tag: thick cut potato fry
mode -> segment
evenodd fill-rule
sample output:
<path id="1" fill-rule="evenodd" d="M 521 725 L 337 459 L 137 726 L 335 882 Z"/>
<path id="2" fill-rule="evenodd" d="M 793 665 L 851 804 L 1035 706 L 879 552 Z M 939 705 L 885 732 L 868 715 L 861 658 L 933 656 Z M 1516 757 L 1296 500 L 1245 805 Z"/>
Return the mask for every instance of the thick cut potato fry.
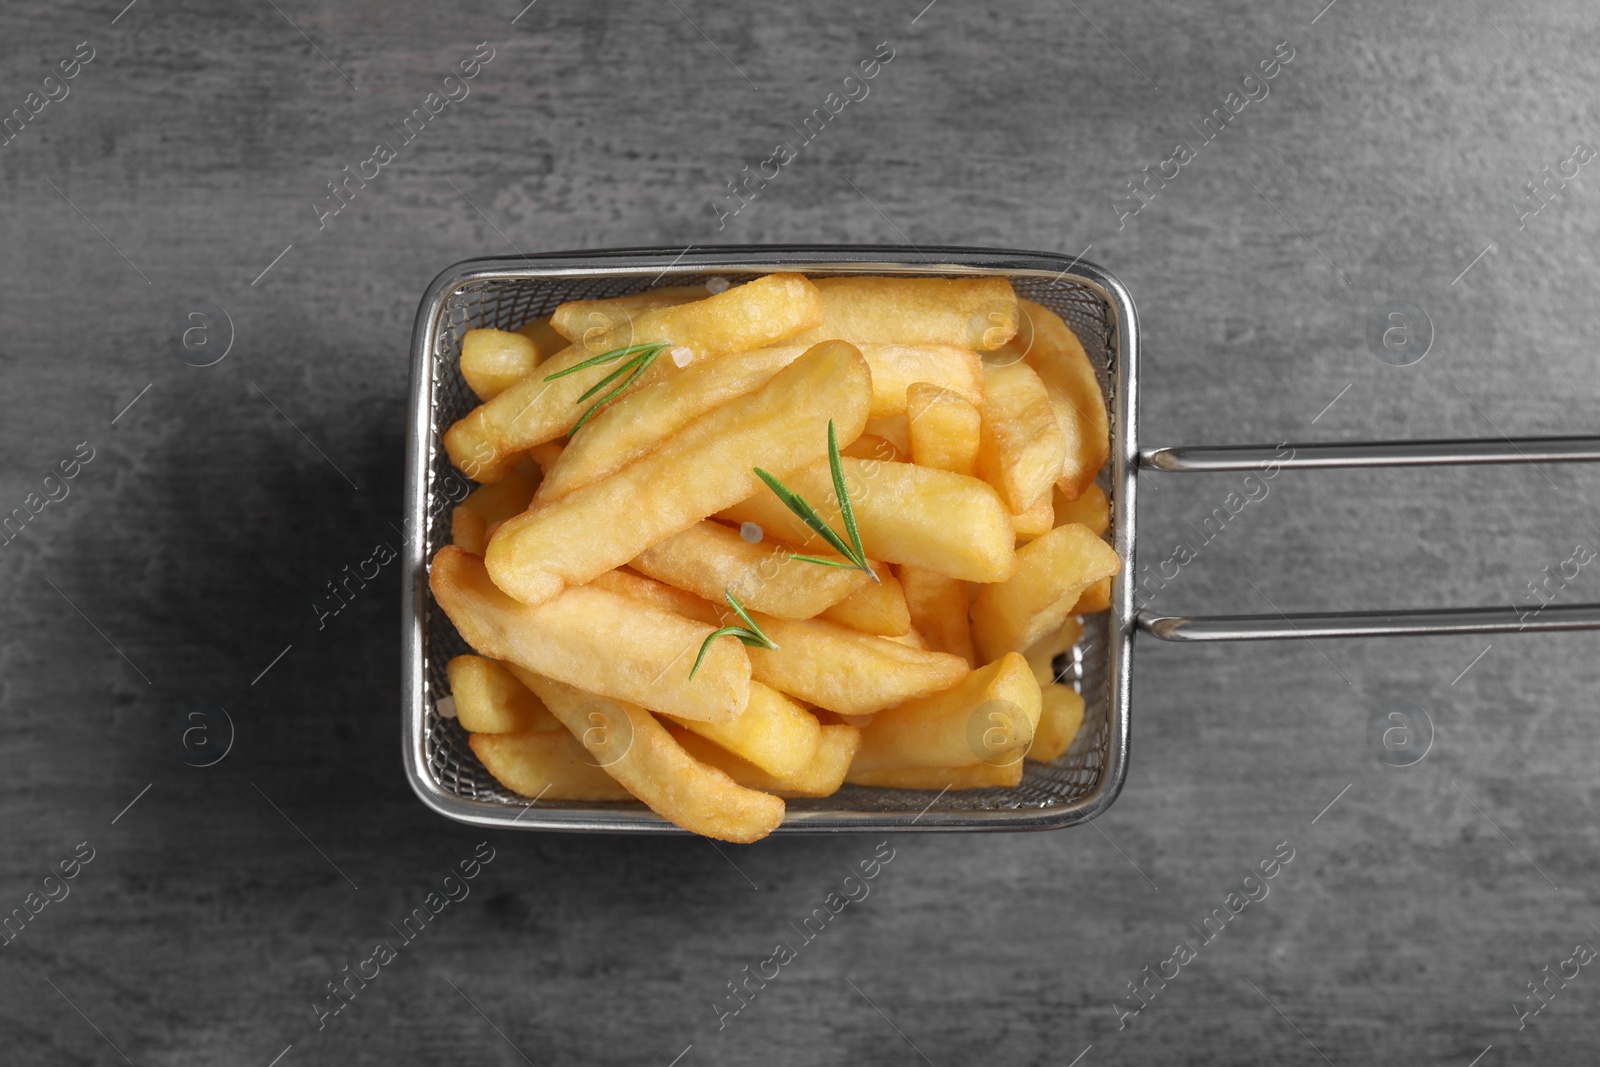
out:
<path id="1" fill-rule="evenodd" d="M 634 703 L 601 699 L 588 692 L 524 670 L 517 675 L 585 747 L 606 772 L 653 811 L 681 827 L 703 835 L 740 844 L 762 839 L 782 822 L 786 805 L 777 797 L 741 786 L 723 772 L 701 763 L 685 752 L 659 721 Z"/>
<path id="2" fill-rule="evenodd" d="M 584 333 L 594 330 L 608 331 L 624 325 L 643 312 L 659 308 L 672 307 L 704 299 L 711 295 L 702 284 L 665 287 L 615 298 L 569 301 L 558 306 L 550 320 L 552 328 L 568 342 L 580 342 Z"/>
<path id="3" fill-rule="evenodd" d="M 549 477 L 558 464 L 564 453 L 564 446 L 558 442 L 553 441 L 534 446 L 528 450 L 528 455 L 539 468 L 543 477 Z"/>
<path id="4" fill-rule="evenodd" d="M 1081 622 L 1070 615 L 1057 632 L 1047 635 L 1028 647 L 1023 654 L 1028 661 L 1036 679 L 1042 688 L 1058 682 L 1055 666 L 1055 657 L 1068 652 L 1082 638 L 1083 630 Z"/>
<path id="5" fill-rule="evenodd" d="M 821 728 L 816 718 L 799 705 L 774 689 L 753 680 L 747 710 L 736 719 L 723 723 L 709 723 L 669 716 L 664 717 L 686 730 L 705 738 L 778 778 L 791 778 L 799 774 L 814 758 L 821 735 Z"/>
<path id="6" fill-rule="evenodd" d="M 843 458 L 840 463 L 866 555 L 871 559 L 920 566 L 961 579 L 980 582 L 1004 581 L 1015 569 L 1015 537 L 1010 514 L 992 487 L 978 479 L 909 464 Z M 768 533 L 809 552 L 826 551 L 826 544 L 763 485 L 758 492 L 721 512 L 719 517 L 734 523 L 754 521 Z M 843 530 L 828 462 L 824 459 L 782 478 L 786 486 L 803 497 L 836 532 Z"/>
<path id="7" fill-rule="evenodd" d="M 673 730 L 673 735 L 688 753 L 703 763 L 721 770 L 745 787 L 792 798 L 817 798 L 830 796 L 840 788 L 853 758 L 860 744 L 860 729 L 854 726 L 841 724 L 821 725 L 817 748 L 812 759 L 800 770 L 791 776 L 775 776 L 704 738 L 682 730 Z"/>
<path id="8" fill-rule="evenodd" d="M 898 449 L 891 441 L 873 434 L 864 433 L 856 441 L 841 450 L 841 455 L 864 460 L 908 462 L 910 458 Z"/>
<path id="9" fill-rule="evenodd" d="M 908 413 L 908 388 L 917 384 L 944 390 L 973 404 L 980 403 L 983 395 L 982 360 L 970 347 L 952 345 L 866 344 L 859 346 L 873 374 L 873 399 L 871 415 L 875 418 L 891 417 Z"/>
<path id="10" fill-rule="evenodd" d="M 1068 500 L 1059 485 L 1054 490 L 1054 509 L 1057 524 L 1078 523 L 1086 526 L 1095 534 L 1104 534 L 1110 525 L 1110 503 L 1104 491 L 1096 484 L 1090 483 L 1076 499 Z"/>
<path id="11" fill-rule="evenodd" d="M 719 603 L 728 591 L 745 607 L 784 618 L 808 619 L 876 586 L 867 574 L 856 570 L 819 566 L 790 558 L 793 551 L 789 546 L 768 539 L 756 544 L 747 543 L 738 532 L 709 519 L 657 542 L 633 559 L 630 566 L 644 575 Z"/>
<path id="12" fill-rule="evenodd" d="M 951 687 L 878 712 L 863 732 L 862 745 L 852 764 L 851 774 L 918 768 L 943 768 L 985 763 L 1004 765 L 1021 761 L 1030 744 L 1041 712 L 1039 687 L 1024 656 L 1014 653 L 967 674 Z"/>
<path id="13" fill-rule="evenodd" d="M 1013 513 L 1021 513 L 1047 492 L 1060 476 L 1067 443 L 1040 377 L 1022 361 L 1004 365 L 985 365 L 984 372 L 985 395 L 981 406 L 980 445 L 977 462 L 979 475 L 997 489 Z"/>
<path id="14" fill-rule="evenodd" d="M 752 677 L 786 694 L 845 716 L 866 714 L 948 687 L 968 672 L 968 663 L 956 656 L 918 650 L 888 639 L 819 620 L 787 620 L 751 613 L 761 628 L 778 647 L 777 651 L 754 646 L 745 649 L 751 663 Z"/>
<path id="15" fill-rule="evenodd" d="M 1055 519 L 1052 495 L 1055 491 L 1054 486 L 1048 489 L 1028 508 L 1022 512 L 1013 515 L 1013 527 L 1019 540 L 1029 540 L 1048 532 L 1055 526 Z"/>
<path id="16" fill-rule="evenodd" d="M 869 418 L 864 431 L 887 441 L 903 455 L 910 455 L 910 442 L 908 421 L 905 414 L 892 416 Z"/>
<path id="17" fill-rule="evenodd" d="M 452 512 L 452 543 L 481 556 L 485 552 L 491 528 L 526 509 L 541 476 L 539 465 L 530 457 L 520 461 L 515 469 L 503 480 L 476 488 Z"/>
<path id="18" fill-rule="evenodd" d="M 750 665 L 742 647 L 734 640 L 714 642 L 694 679 L 688 678 L 697 650 L 714 627 L 655 607 L 640 600 L 597 588 L 574 588 L 539 608 L 515 602 L 492 583 L 481 558 L 447 545 L 433 559 L 429 583 L 438 602 L 466 641 L 479 653 L 619 700 L 633 700 L 652 710 L 707 721 L 725 721 L 739 716 L 749 700 Z"/>
<path id="19" fill-rule="evenodd" d="M 535 695 L 524 686 L 500 663 L 482 656 L 464 654 L 449 661 L 446 668 L 458 721 L 469 733 L 508 734 L 549 729 L 560 725 Z"/>
<path id="20" fill-rule="evenodd" d="M 532 373 L 539 364 L 539 350 L 534 342 L 521 333 L 482 328 L 469 330 L 463 337 L 460 364 L 461 373 L 469 386 L 481 400 L 489 400 Z"/>
<path id="21" fill-rule="evenodd" d="M 806 349 L 801 346 L 773 346 L 746 352 L 727 353 L 689 364 L 682 372 L 629 391 L 603 409 L 573 436 L 558 466 L 540 487 L 536 500 L 552 500 L 611 473 L 647 453 L 662 440 L 714 408 L 764 387 L 775 374 L 795 361 Z"/>
<path id="22" fill-rule="evenodd" d="M 663 342 L 688 351 L 693 359 L 757 348 L 785 339 L 821 321 L 821 299 L 814 286 L 799 274 L 770 274 L 701 301 L 646 311 L 614 330 L 591 336 L 543 361 L 536 372 L 477 408 L 445 432 L 444 443 L 452 462 L 468 476 L 483 482 L 496 481 L 509 471 L 514 454 L 567 433 L 591 404 L 578 399 L 618 366 L 606 364 L 553 380 L 548 377 L 606 352 L 633 344 Z M 635 382 L 635 387 L 646 386 L 680 371 L 672 357 L 657 358 Z"/>
<path id="23" fill-rule="evenodd" d="M 1043 687 L 1041 694 L 1041 714 L 1027 758 L 1047 762 L 1057 759 L 1068 750 L 1081 727 L 1085 708 L 1083 697 L 1068 685 L 1053 684 Z"/>
<path id="24" fill-rule="evenodd" d="M 980 444 L 980 411 L 974 403 L 944 388 L 916 382 L 906 390 L 911 460 L 919 465 L 971 476 L 977 475 L 977 461 Z"/>
<path id="25" fill-rule="evenodd" d="M 719 628 L 723 625 L 721 617 L 726 610 L 724 606 L 715 605 L 692 593 L 662 583 L 635 573 L 627 569 L 618 569 L 599 576 L 588 585 L 645 601 L 665 610 Z"/>
<path id="26" fill-rule="evenodd" d="M 938 791 L 955 791 L 992 787 L 1014 787 L 1020 784 L 1024 768 L 1022 759 L 1004 766 L 982 763 L 967 766 L 939 768 L 918 768 L 849 773 L 846 780 L 849 784 L 878 787 Z"/>
<path id="27" fill-rule="evenodd" d="M 1107 577 L 1096 581 L 1086 588 L 1072 610 L 1072 614 L 1079 615 L 1108 611 L 1111 603 L 1111 578 Z"/>
<path id="28" fill-rule="evenodd" d="M 1026 353 L 1024 359 L 1043 381 L 1067 443 L 1059 482 L 1067 499 L 1075 499 L 1091 484 L 1110 454 L 1110 429 L 1106 403 L 1092 364 L 1076 334 L 1051 310 L 1030 301 L 1021 301 L 1022 323 L 1014 345 Z"/>
<path id="29" fill-rule="evenodd" d="M 632 799 L 632 795 L 617 781 L 598 766 L 572 734 L 557 722 L 557 729 L 507 734 L 474 733 L 467 741 L 481 763 L 500 784 L 521 796 L 554 801 L 616 801 Z"/>
<path id="30" fill-rule="evenodd" d="M 903 565 L 898 570 L 914 632 L 922 635 L 930 649 L 960 656 L 972 665 L 976 662 L 968 618 L 968 597 L 965 583 L 925 568 Z"/>
<path id="31" fill-rule="evenodd" d="M 907 634 L 911 628 L 909 611 L 901 584 L 884 564 L 874 564 L 874 570 L 881 580 L 875 584 L 859 571 L 846 571 L 867 579 L 855 591 L 820 613 L 817 617 L 867 633 L 887 637 L 899 637 Z M 801 564 L 827 570 L 812 564 Z"/>
<path id="32" fill-rule="evenodd" d="M 545 316 L 525 323 L 518 327 L 516 332 L 526 337 L 534 343 L 541 359 L 546 359 L 568 346 L 569 342 L 551 325 L 551 316 Z"/>
<path id="33" fill-rule="evenodd" d="M 852 277 L 816 279 L 825 311 L 823 321 L 795 340 L 805 343 L 837 338 L 857 343 L 920 345 L 944 344 L 982 350 L 997 349 L 1018 331 L 1019 307 L 1009 280 L 994 276 L 953 279 L 892 277 Z"/>
<path id="34" fill-rule="evenodd" d="M 760 466 L 782 477 L 827 455 L 827 425 L 832 418 L 840 441 L 852 441 L 862 430 L 870 397 L 870 373 L 855 347 L 840 341 L 815 346 L 756 392 L 721 407 L 663 441 L 656 450 L 612 474 L 504 523 L 491 539 L 484 559 L 497 585 L 528 605 L 544 603 L 569 585 L 579 585 L 630 560 L 660 540 L 685 529 L 761 489 L 771 495 L 752 469 Z"/>
<path id="35" fill-rule="evenodd" d="M 1051 631 L 1059 629 L 1086 587 L 1119 571 L 1122 563 L 1114 550 L 1085 526 L 1070 523 L 1041 536 L 1018 551 L 1016 573 L 1005 582 L 984 586 L 973 605 L 971 614 L 973 639 L 981 661 L 990 663 L 1008 652 L 1023 650 Z"/>

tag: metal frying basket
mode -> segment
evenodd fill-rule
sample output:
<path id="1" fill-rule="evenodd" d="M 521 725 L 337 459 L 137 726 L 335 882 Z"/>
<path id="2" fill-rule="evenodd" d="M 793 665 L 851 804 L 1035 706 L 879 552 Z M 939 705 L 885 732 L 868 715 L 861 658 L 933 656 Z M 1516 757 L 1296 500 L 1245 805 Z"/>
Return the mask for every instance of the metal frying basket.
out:
<path id="1" fill-rule="evenodd" d="M 847 786 L 828 799 L 790 800 L 782 832 L 1057 828 L 1092 819 L 1113 803 L 1125 780 L 1129 739 L 1130 657 L 1136 628 L 1167 640 L 1224 640 L 1600 627 L 1600 606 L 1548 608 L 1524 627 L 1511 609 L 1424 612 L 1198 618 L 1142 617 L 1133 611 L 1136 474 L 1139 467 L 1162 471 L 1253 469 L 1264 460 L 1286 467 L 1600 459 L 1595 439 L 1298 446 L 1288 460 L 1271 447 L 1137 449 L 1138 327 L 1132 300 L 1117 279 L 1089 263 L 1053 254 L 981 249 L 874 246 L 751 246 L 682 250 L 625 250 L 472 260 L 450 267 L 431 284 L 419 309 L 413 336 L 406 488 L 408 537 L 403 580 L 403 746 L 408 780 L 426 805 L 451 818 L 480 825 L 568 831 L 683 832 L 636 803 L 531 802 L 506 790 L 476 761 L 457 722 L 438 714 L 438 700 L 449 693 L 444 664 L 468 649 L 427 589 L 427 563 L 449 538 L 450 508 L 468 488 L 441 447 L 443 431 L 478 403 L 458 372 L 461 337 L 476 326 L 511 329 L 572 299 L 609 297 L 721 276 L 735 283 L 778 270 L 811 275 L 1006 276 L 1020 295 L 1057 311 L 1076 332 L 1100 377 L 1110 410 L 1111 455 L 1099 481 L 1113 504 L 1109 538 L 1125 565 L 1113 584 L 1110 612 L 1085 617 L 1085 634 L 1063 679 L 1085 697 L 1084 724 L 1068 752 L 1051 764 L 1028 762 L 1020 786 L 940 793 Z"/>

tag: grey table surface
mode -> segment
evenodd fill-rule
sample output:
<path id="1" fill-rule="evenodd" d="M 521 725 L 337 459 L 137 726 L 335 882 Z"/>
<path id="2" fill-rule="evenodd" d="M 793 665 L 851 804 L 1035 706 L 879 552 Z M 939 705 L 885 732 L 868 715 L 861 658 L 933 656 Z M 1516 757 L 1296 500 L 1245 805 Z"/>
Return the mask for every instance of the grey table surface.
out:
<path id="1" fill-rule="evenodd" d="M 0 508 L 45 506 L 1 550 L 0 911 L 38 909 L 0 948 L 0 1060 L 24 1064 L 809 1063 L 1593 1063 L 1600 977 L 1582 964 L 1600 938 L 1594 637 L 1582 633 L 1185 647 L 1139 642 L 1130 778 L 1118 803 L 1092 825 L 1040 835 L 902 835 L 872 888 L 739 1010 L 727 993 L 879 843 L 863 836 L 787 838 L 754 845 L 472 831 L 426 812 L 400 774 L 398 578 L 391 568 L 319 630 L 313 603 L 399 519 L 407 345 L 417 299 L 441 268 L 469 256 L 564 249 L 757 242 L 942 243 L 1084 252 L 1128 283 L 1144 325 L 1144 434 L 1150 444 L 1583 434 L 1599 396 L 1590 331 L 1600 219 L 1592 173 L 1600 20 L 1588 4 L 1487 1 L 978 4 L 963 0 L 753 6 L 717 2 L 381 4 L 367 0 L 12 2 L 0 14 L 0 110 L 21 109 L 1 150 Z M 1152 607 L 1177 612 L 1535 603 L 1530 587 L 1600 545 L 1587 467 L 1283 473 L 1162 590 Z M 764 159 L 880 45 L 893 57 L 780 177 L 718 228 L 726 181 Z M 1239 475 L 1144 476 L 1140 553 L 1156 561 L 1239 486 Z M 317 1019 L 335 982 L 478 848 L 493 861 L 337 1015 Z M 333 216 L 327 184 L 360 165 L 464 58 L 491 54 L 478 76 Z M 1421 307 L 1433 324 L 1427 357 L 1402 368 L 1375 356 L 1368 318 L 1394 300 Z M 1389 766 L 1368 741 L 1369 721 L 1399 703 L 1424 709 L 1435 735 L 1420 763 Z M 234 343 L 212 367 L 186 366 L 168 332 L 207 300 L 228 312 Z M 1214 942 L 1191 930 L 1281 846 L 1295 856 Z M 1129 983 L 1161 970 L 1182 938 L 1197 954 L 1135 1014 Z M 1594 568 L 1571 565 L 1546 599 L 1597 600 Z M 222 733 L 229 714 L 236 743 L 215 766 L 190 766 Z M 1278 49 L 1291 58 L 1265 86 L 1242 79 Z M 1197 130 L 1214 107 L 1231 119 L 1208 143 Z M 1129 181 L 1178 172 L 1129 201 Z M 73 79 L 44 80 L 77 52 Z"/>

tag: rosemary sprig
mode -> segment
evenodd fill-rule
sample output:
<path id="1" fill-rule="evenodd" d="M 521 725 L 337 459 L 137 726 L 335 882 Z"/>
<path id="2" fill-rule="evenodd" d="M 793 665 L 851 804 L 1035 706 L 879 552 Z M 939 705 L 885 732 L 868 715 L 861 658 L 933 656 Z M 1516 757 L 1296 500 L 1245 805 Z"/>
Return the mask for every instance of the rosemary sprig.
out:
<path id="1" fill-rule="evenodd" d="M 689 675 L 691 680 L 708 652 L 713 642 L 720 636 L 729 635 L 735 636 L 745 645 L 777 650 L 779 646 L 763 633 L 758 626 L 730 591 L 725 590 L 725 597 L 732 608 L 746 625 L 723 627 L 712 632 L 704 641 Z"/>
<path id="2" fill-rule="evenodd" d="M 578 398 L 579 403 L 589 399 L 619 377 L 627 375 L 621 383 L 594 403 L 576 422 L 571 432 L 576 432 L 604 405 L 619 395 L 652 365 L 662 352 L 671 346 L 668 342 L 624 346 L 601 354 L 545 377 L 544 381 L 551 381 L 588 368 L 627 358 L 627 362 L 598 381 Z"/>
<path id="3" fill-rule="evenodd" d="M 753 468 L 754 472 L 790 510 L 840 554 L 843 561 L 808 555 L 791 554 L 791 559 L 827 566 L 865 571 L 875 582 L 881 582 L 866 559 L 844 477 L 834 422 L 830 419 L 828 425 L 828 454 L 834 489 L 848 540 L 840 537 L 821 517 L 811 505 L 769 472 L 759 467 Z"/>

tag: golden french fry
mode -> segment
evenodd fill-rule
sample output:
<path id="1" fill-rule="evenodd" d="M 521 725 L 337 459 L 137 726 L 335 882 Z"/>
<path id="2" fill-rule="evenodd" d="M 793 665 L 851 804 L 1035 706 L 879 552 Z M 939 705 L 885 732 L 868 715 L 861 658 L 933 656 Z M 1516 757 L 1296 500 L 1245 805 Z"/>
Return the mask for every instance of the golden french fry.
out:
<path id="1" fill-rule="evenodd" d="M 885 637 L 888 639 L 912 648 L 927 651 L 949 651 L 945 649 L 933 649 L 926 638 L 913 628 L 905 634 Z"/>
<path id="2" fill-rule="evenodd" d="M 1040 715 L 1040 689 L 1024 656 L 1011 652 L 994 663 L 968 673 L 950 687 L 878 712 L 863 732 L 862 745 L 853 762 L 850 775 L 889 770 L 960 767 L 979 763 L 1006 764 L 1020 762 L 1029 746 Z"/>
<path id="3" fill-rule="evenodd" d="M 599 576 L 587 584 L 592 587 L 643 600 L 664 610 L 720 628 L 722 615 L 727 608 L 712 603 L 694 594 L 645 577 L 626 569 L 618 569 Z"/>
<path id="4" fill-rule="evenodd" d="M 841 466 L 865 551 L 869 559 L 920 566 L 968 581 L 993 582 L 1005 580 L 1015 568 L 1015 536 L 1010 515 L 996 492 L 982 480 L 910 464 L 842 458 Z M 813 553 L 827 546 L 764 485 L 759 491 L 722 511 L 718 517 L 736 523 L 753 521 L 771 535 Z M 781 477 L 785 485 L 805 499 L 836 532 L 843 530 L 828 463 L 825 459 Z"/>
<path id="5" fill-rule="evenodd" d="M 1095 582 L 1086 588 L 1072 609 L 1072 614 L 1079 615 L 1108 611 L 1111 604 L 1111 577 L 1106 577 Z"/>
<path id="6" fill-rule="evenodd" d="M 516 332 L 526 337 L 534 343 L 541 359 L 546 359 L 568 346 L 569 342 L 551 325 L 551 316 L 545 316 L 526 323 L 518 327 Z"/>
<path id="7" fill-rule="evenodd" d="M 489 400 L 532 373 L 539 365 L 539 350 L 534 342 L 522 333 L 481 328 L 469 330 L 463 337 L 460 360 L 461 372 L 468 385 L 481 400 Z"/>
<path id="8" fill-rule="evenodd" d="M 815 280 L 825 311 L 823 321 L 795 340 L 803 344 L 840 338 L 855 343 L 919 345 L 951 345 L 982 350 L 996 349 L 1017 333 L 1019 314 L 1017 299 L 1009 281 L 1003 277 L 931 278 L 883 277 L 826 277 Z"/>
<path id="9" fill-rule="evenodd" d="M 911 460 L 919 465 L 975 477 L 980 443 L 980 412 L 975 403 L 941 387 L 915 382 L 907 390 L 907 408 Z"/>
<path id="10" fill-rule="evenodd" d="M 825 798 L 838 791 L 860 743 L 860 729 L 850 725 L 821 725 L 817 748 L 811 760 L 794 775 L 777 777 L 704 738 L 682 730 L 673 730 L 674 737 L 689 754 L 703 763 L 721 770 L 743 786 L 784 797 Z"/>
<path id="11" fill-rule="evenodd" d="M 907 462 L 910 458 L 898 449 L 891 441 L 870 433 L 864 433 L 848 446 L 841 449 L 841 455 L 864 460 Z"/>
<path id="12" fill-rule="evenodd" d="M 1017 537 L 1022 540 L 1029 540 L 1048 532 L 1055 526 L 1055 519 L 1052 495 L 1056 490 L 1053 486 L 1048 489 L 1028 508 L 1022 512 L 1013 515 L 1013 526 Z"/>
<path id="13" fill-rule="evenodd" d="M 771 346 L 750 351 L 719 354 L 691 364 L 678 373 L 627 392 L 599 412 L 572 437 L 559 465 L 541 486 L 536 498 L 541 502 L 556 499 L 577 488 L 602 478 L 652 450 L 660 441 L 712 409 L 764 387 L 776 373 L 794 362 L 806 349 L 801 346 Z"/>
<path id="14" fill-rule="evenodd" d="M 930 649 L 960 656 L 970 665 L 976 663 L 968 619 L 968 598 L 965 582 L 925 568 L 903 565 L 897 569 L 906 600 L 913 632 L 922 635 Z"/>
<path id="15" fill-rule="evenodd" d="M 635 557 L 630 566 L 645 575 L 720 604 L 728 591 L 746 608 L 786 618 L 811 618 L 858 594 L 878 589 L 866 573 L 856 570 L 827 567 L 792 559 L 793 548 L 769 539 L 753 544 L 728 527 L 709 519 L 657 542 Z M 870 601 L 874 607 L 884 600 L 881 594 Z M 887 605 L 879 611 L 893 611 Z"/>
<path id="16" fill-rule="evenodd" d="M 969 347 L 957 345 L 862 344 L 861 350 L 871 369 L 873 378 L 873 399 L 871 415 L 875 418 L 891 417 L 908 413 L 908 388 L 918 384 L 943 390 L 972 404 L 980 404 L 984 390 L 981 358 Z"/>
<path id="17" fill-rule="evenodd" d="M 819 620 L 787 620 L 751 613 L 764 633 L 779 647 L 776 651 L 752 645 L 745 650 L 751 662 L 752 677 L 779 691 L 809 703 L 845 715 L 867 714 L 947 687 L 968 672 L 968 663 L 956 656 L 918 650 L 888 639 Z"/>
<path id="18" fill-rule="evenodd" d="M 865 581 L 855 591 L 818 614 L 818 618 L 833 622 L 870 634 L 888 637 L 902 636 L 910 632 L 911 624 L 905 595 L 900 583 L 885 565 L 875 563 L 874 570 L 881 580 L 875 584 L 860 571 L 843 572 L 860 575 Z M 818 569 L 834 570 L 811 564 L 802 564 Z"/>
<path id="19" fill-rule="evenodd" d="M 552 801 L 619 801 L 633 799 L 628 790 L 598 766 L 568 730 L 561 728 L 558 721 L 556 730 L 502 734 L 476 733 L 467 738 L 471 749 L 490 774 L 505 787 L 518 795 Z"/>
<path id="20" fill-rule="evenodd" d="M 559 305 L 551 317 L 551 327 L 568 342 L 580 342 L 584 333 L 591 330 L 608 331 L 624 325 L 643 312 L 659 308 L 672 307 L 704 299 L 710 295 L 703 284 L 665 287 L 615 298 L 571 301 Z"/>
<path id="21" fill-rule="evenodd" d="M 1114 550 L 1084 525 L 1071 524 L 1057 528 L 1018 549 L 1016 574 L 1004 582 L 984 586 L 972 607 L 972 635 L 981 661 L 990 663 L 1008 652 L 1023 650 L 1062 625 L 1084 590 L 1098 580 L 1118 573 L 1122 563 Z"/>
<path id="22" fill-rule="evenodd" d="M 855 348 L 840 341 L 815 346 L 753 394 L 734 400 L 669 437 L 654 451 L 614 473 L 504 523 L 490 540 L 484 561 L 500 588 L 527 604 L 545 603 L 568 585 L 579 585 L 632 559 L 659 540 L 683 530 L 761 489 L 771 495 L 752 468 L 762 467 L 781 477 L 821 458 L 826 466 L 828 421 L 834 420 L 839 441 L 852 441 L 862 430 L 870 397 L 869 371 Z"/>
<path id="23" fill-rule="evenodd" d="M 1067 499 L 1074 499 L 1089 487 L 1110 454 L 1110 430 L 1106 402 L 1095 371 L 1078 337 L 1057 314 L 1039 304 L 1023 300 L 1022 322 L 1014 345 L 1026 353 L 1023 360 L 1036 371 L 1044 384 L 1067 443 L 1059 482 Z"/>
<path id="24" fill-rule="evenodd" d="M 708 721 L 724 721 L 737 717 L 748 703 L 750 667 L 743 648 L 733 639 L 714 642 L 693 680 L 688 676 L 698 649 L 714 627 L 655 607 L 640 600 L 594 587 L 576 587 L 538 608 L 518 603 L 491 582 L 483 560 L 453 546 L 444 546 L 433 560 L 429 582 L 436 599 L 463 637 L 478 653 L 620 700 L 633 700 L 652 710 Z"/>
<path id="25" fill-rule="evenodd" d="M 814 758 L 821 735 L 821 728 L 816 718 L 798 704 L 766 685 L 752 681 L 749 702 L 744 713 L 734 720 L 722 723 L 708 723 L 665 715 L 671 722 L 714 743 L 778 778 L 791 778 L 799 774 Z"/>
<path id="26" fill-rule="evenodd" d="M 451 659 L 446 667 L 458 721 L 469 733 L 508 734 L 549 729 L 559 725 L 543 704 L 500 663 L 482 656 L 464 655 Z"/>
<path id="27" fill-rule="evenodd" d="M 701 763 L 685 752 L 661 723 L 636 704 L 605 699 L 535 672 L 514 671 L 543 701 L 611 777 L 658 814 L 686 830 L 723 840 L 744 844 L 763 838 L 782 822 L 786 805 L 778 797 L 742 787 L 721 771 Z"/>
<path id="28" fill-rule="evenodd" d="M 1082 725 L 1085 707 L 1083 697 L 1068 685 L 1052 684 L 1043 687 L 1041 694 L 1041 716 L 1026 758 L 1047 762 L 1057 759 L 1068 750 Z"/>
<path id="29" fill-rule="evenodd" d="M 980 445 L 977 462 L 979 475 L 996 488 L 1013 513 L 1021 513 L 1047 492 L 1060 475 L 1067 443 L 1042 381 L 1025 362 L 984 366 L 984 398 L 981 406 Z"/>
<path id="30" fill-rule="evenodd" d="M 814 286 L 799 274 L 769 274 L 701 301 L 646 311 L 615 329 L 590 336 L 543 361 L 535 373 L 475 409 L 444 433 L 444 444 L 452 462 L 468 476 L 483 482 L 499 480 L 510 469 L 512 454 L 566 434 L 593 402 L 578 399 L 619 365 L 605 364 L 550 381 L 549 377 L 604 353 L 633 344 L 664 342 L 698 360 L 726 352 L 746 351 L 783 340 L 821 321 L 821 298 Z M 662 355 L 636 380 L 635 387 L 645 386 L 680 371 L 673 357 Z"/>
<path id="31" fill-rule="evenodd" d="M 1086 526 L 1095 534 L 1104 534 L 1110 525 L 1110 503 L 1104 491 L 1096 484 L 1090 483 L 1076 499 L 1068 500 L 1058 484 L 1054 490 L 1054 508 L 1057 524 L 1078 523 Z"/>
<path id="32" fill-rule="evenodd" d="M 484 553 L 491 530 L 504 520 L 525 510 L 541 477 L 538 465 L 532 458 L 524 458 L 508 476 L 500 481 L 477 487 L 452 512 L 452 543 L 480 556 Z"/>
<path id="33" fill-rule="evenodd" d="M 1069 616 L 1058 631 L 1047 635 L 1028 647 L 1023 653 L 1041 687 L 1057 683 L 1056 657 L 1070 652 L 1073 646 L 1081 639 L 1083 632 L 1082 624 L 1076 617 Z"/>
<path id="34" fill-rule="evenodd" d="M 487 525 L 482 515 L 463 506 L 458 505 L 451 513 L 451 543 L 475 555 L 481 556 L 487 548 Z"/>
<path id="35" fill-rule="evenodd" d="M 851 772 L 845 780 L 850 784 L 877 787 L 937 791 L 955 791 L 992 787 L 1014 787 L 1020 784 L 1024 768 L 1022 759 L 1005 765 L 981 763 L 957 767 L 933 768 L 915 768 L 869 772 Z"/>
<path id="36" fill-rule="evenodd" d="M 864 431 L 887 441 L 903 455 L 910 455 L 910 443 L 908 421 L 905 414 L 892 416 L 869 418 Z M 881 459 L 886 457 L 873 457 Z"/>

